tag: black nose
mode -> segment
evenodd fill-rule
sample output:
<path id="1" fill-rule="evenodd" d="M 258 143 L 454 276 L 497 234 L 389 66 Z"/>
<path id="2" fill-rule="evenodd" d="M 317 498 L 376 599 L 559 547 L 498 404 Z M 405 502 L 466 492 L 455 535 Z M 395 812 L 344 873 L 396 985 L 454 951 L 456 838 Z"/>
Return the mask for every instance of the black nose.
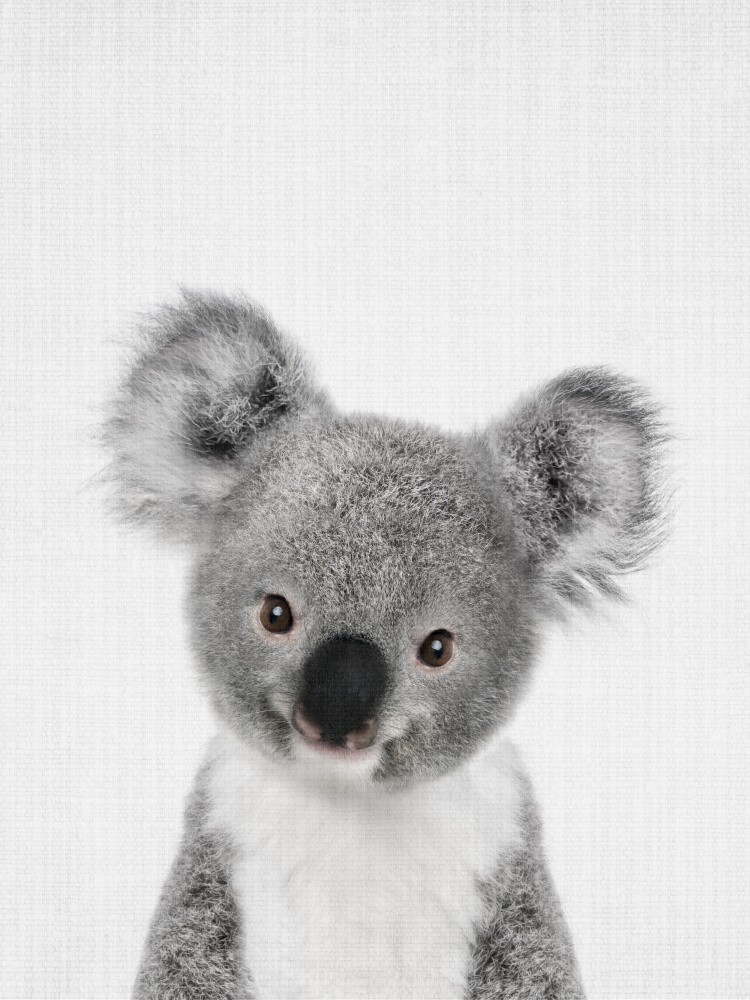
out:
<path id="1" fill-rule="evenodd" d="M 324 642 L 315 649 L 304 665 L 301 703 L 308 714 L 320 727 L 325 739 L 338 743 L 350 732 L 374 717 L 385 693 L 387 678 L 387 663 L 377 647 L 361 639 L 345 636 L 338 636 Z"/>

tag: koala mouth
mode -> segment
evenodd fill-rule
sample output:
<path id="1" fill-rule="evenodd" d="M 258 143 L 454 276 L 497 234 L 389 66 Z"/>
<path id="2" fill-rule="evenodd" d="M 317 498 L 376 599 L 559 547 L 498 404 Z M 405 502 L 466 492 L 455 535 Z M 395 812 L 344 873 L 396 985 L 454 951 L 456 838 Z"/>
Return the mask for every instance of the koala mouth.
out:
<path id="1" fill-rule="evenodd" d="M 300 702 L 295 706 L 292 716 L 292 726 L 302 737 L 306 744 L 322 752 L 331 752 L 347 756 L 360 755 L 371 747 L 377 730 L 374 719 L 367 719 L 354 728 L 343 734 L 328 734 L 315 720 Z"/>

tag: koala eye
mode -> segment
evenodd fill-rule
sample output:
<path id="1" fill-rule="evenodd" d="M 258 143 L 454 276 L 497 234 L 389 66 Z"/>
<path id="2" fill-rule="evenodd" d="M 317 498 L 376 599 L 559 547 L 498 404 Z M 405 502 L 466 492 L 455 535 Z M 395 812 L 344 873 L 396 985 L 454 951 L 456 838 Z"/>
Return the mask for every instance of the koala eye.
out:
<path id="1" fill-rule="evenodd" d="M 442 630 L 438 630 L 429 634 L 421 645 L 419 652 L 420 659 L 429 667 L 440 667 L 445 665 L 452 657 L 454 649 L 454 642 L 450 634 Z"/>
<path id="2" fill-rule="evenodd" d="M 263 628 L 269 632 L 277 634 L 287 632 L 291 627 L 293 619 L 288 602 L 282 596 L 272 595 L 264 599 L 260 612 L 260 620 Z"/>

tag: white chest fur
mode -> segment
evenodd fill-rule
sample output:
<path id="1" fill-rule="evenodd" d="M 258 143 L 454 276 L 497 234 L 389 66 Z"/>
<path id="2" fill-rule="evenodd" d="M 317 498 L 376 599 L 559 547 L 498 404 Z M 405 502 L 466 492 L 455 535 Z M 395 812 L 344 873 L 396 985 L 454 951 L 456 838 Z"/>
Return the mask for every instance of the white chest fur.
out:
<path id="1" fill-rule="evenodd" d="M 473 937 L 473 924 L 482 912 L 476 878 L 489 875 L 518 838 L 518 789 L 513 747 L 500 741 L 460 769 L 444 777 L 401 792 L 388 792 L 374 785 L 320 776 L 311 764 L 307 769 L 273 761 L 225 736 L 219 740 L 218 757 L 211 776 L 212 822 L 229 833 L 239 850 L 231 881 L 242 913 L 246 959 L 260 1000 L 358 998 L 459 998 L 463 993 Z"/>

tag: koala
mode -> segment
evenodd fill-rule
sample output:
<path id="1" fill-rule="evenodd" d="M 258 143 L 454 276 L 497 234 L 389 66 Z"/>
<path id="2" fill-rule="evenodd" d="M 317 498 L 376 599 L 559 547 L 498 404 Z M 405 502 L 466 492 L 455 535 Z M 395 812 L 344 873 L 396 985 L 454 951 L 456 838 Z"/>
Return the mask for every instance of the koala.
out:
<path id="1" fill-rule="evenodd" d="M 120 513 L 190 547 L 193 565 L 187 608 L 196 663 L 217 718 L 217 729 L 187 805 L 183 840 L 151 923 L 133 995 L 140 1000 L 276 1000 L 280 998 L 462 998 L 484 1000 L 583 997 L 574 951 L 543 854 L 538 813 L 522 765 L 504 733 L 533 665 L 545 622 L 598 593 L 620 594 L 615 577 L 640 565 L 662 536 L 658 457 L 663 437 L 657 409 L 634 383 L 603 368 L 571 370 L 521 399 L 503 417 L 470 434 L 457 434 L 382 416 L 339 413 L 314 380 L 299 349 L 250 301 L 187 292 L 179 303 L 157 310 L 146 325 L 143 349 L 115 400 L 106 430 Z"/>

